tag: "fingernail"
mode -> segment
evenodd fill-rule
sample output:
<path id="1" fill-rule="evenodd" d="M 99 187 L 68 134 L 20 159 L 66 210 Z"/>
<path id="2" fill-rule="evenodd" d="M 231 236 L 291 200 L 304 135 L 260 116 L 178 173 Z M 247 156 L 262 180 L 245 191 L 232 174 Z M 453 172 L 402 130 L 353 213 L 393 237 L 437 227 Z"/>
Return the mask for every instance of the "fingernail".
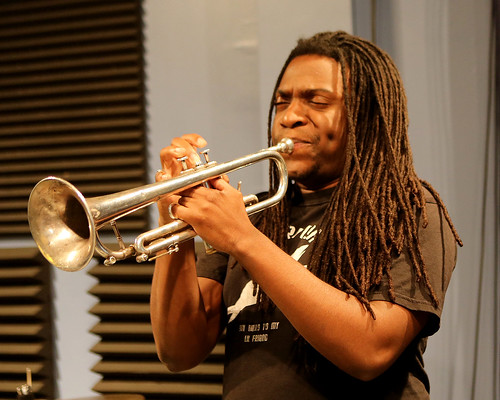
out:
<path id="1" fill-rule="evenodd" d="M 189 157 L 190 162 L 196 165 L 200 164 L 201 162 L 199 155 L 195 153 L 192 153 Z"/>

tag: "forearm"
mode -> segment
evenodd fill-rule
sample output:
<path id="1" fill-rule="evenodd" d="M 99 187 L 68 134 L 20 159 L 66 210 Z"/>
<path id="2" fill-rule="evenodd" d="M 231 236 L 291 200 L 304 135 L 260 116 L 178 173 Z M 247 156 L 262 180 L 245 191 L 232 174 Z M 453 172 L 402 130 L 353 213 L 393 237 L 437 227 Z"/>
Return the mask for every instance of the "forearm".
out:
<path id="1" fill-rule="evenodd" d="M 278 247 L 251 224 L 245 211 L 240 193 L 220 179 L 212 182 L 213 190 L 200 187 L 184 192 L 181 205 L 175 208 L 176 215 L 191 225 L 200 236 L 220 251 L 231 254 L 247 271 L 279 308 L 302 336 L 323 355 L 342 370 L 360 379 L 371 379 L 389 367 L 419 332 L 425 321 L 417 319 L 409 310 L 388 302 L 372 302 L 377 319 L 373 319 L 359 301 L 319 279 Z"/>
<path id="2" fill-rule="evenodd" d="M 181 250 L 177 253 L 157 259 L 152 283 L 151 298 L 151 323 L 159 357 L 171 370 L 182 370 L 190 368 L 202 361 L 212 348 L 217 338 L 219 322 L 213 310 L 207 309 L 199 285 L 195 267 L 194 251 L 192 243 L 181 244 Z"/>
<path id="3" fill-rule="evenodd" d="M 300 264 L 278 248 L 269 240 L 258 232 L 248 233 L 245 240 L 239 241 L 232 254 L 242 264 L 261 287 L 286 316 L 299 333 L 318 351 L 342 370 L 360 379 L 369 380 L 380 374 L 391 365 L 413 338 L 417 327 L 405 328 L 414 323 L 408 311 L 386 302 L 374 302 L 372 306 L 378 319 L 374 320 L 357 299 L 320 280 Z"/>

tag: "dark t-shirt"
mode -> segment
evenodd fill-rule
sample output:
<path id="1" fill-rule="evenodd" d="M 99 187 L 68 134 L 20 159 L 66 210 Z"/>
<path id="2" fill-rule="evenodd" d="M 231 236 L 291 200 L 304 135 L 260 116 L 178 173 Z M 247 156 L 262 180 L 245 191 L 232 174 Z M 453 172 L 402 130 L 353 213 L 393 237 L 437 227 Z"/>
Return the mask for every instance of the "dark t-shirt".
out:
<path id="1" fill-rule="evenodd" d="M 218 253 L 208 256 L 201 256 L 197 263 L 198 275 L 216 280 L 224 285 L 223 298 L 227 310 L 228 320 L 226 335 L 226 356 L 224 376 L 224 398 L 241 400 L 250 399 L 364 399 L 428 399 L 429 383 L 423 367 L 422 355 L 425 349 L 426 337 L 438 330 L 444 296 L 455 263 L 456 251 L 455 240 L 434 199 L 427 195 L 428 228 L 419 230 L 419 236 L 431 283 L 439 300 L 440 307 L 434 307 L 425 289 L 417 282 L 406 253 L 394 260 L 391 271 L 397 303 L 411 310 L 430 312 L 430 319 L 422 335 L 416 338 L 394 364 L 384 374 L 369 382 L 362 382 L 341 371 L 326 359 L 321 359 L 314 373 L 302 367 L 301 359 L 297 354 L 297 333 L 278 308 L 268 313 L 259 310 L 256 304 L 257 288 L 244 269 L 225 254 Z M 288 238 L 288 252 L 295 259 L 307 267 L 320 222 L 332 192 L 328 190 L 305 195 L 301 203 L 292 208 Z M 371 292 L 370 300 L 389 300 L 386 278 L 381 285 Z"/>

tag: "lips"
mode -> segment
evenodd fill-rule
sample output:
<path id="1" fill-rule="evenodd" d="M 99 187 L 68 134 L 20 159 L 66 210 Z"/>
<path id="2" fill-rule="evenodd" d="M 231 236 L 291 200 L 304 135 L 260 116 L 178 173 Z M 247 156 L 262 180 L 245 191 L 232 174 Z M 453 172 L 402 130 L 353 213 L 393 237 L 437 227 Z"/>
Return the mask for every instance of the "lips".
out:
<path id="1" fill-rule="evenodd" d="M 289 137 L 293 140 L 294 144 L 294 150 L 292 154 L 296 156 L 302 152 L 302 150 L 311 146 L 313 142 L 302 138 L 299 138 Z"/>
<path id="2" fill-rule="evenodd" d="M 310 159 L 311 155 L 315 153 L 314 149 L 311 148 L 311 143 L 302 139 L 291 138 L 294 142 L 294 146 L 293 150 L 291 154 L 282 154 L 283 157 L 287 162 L 292 161 L 298 161 L 306 159 Z"/>
<path id="3" fill-rule="evenodd" d="M 279 142 L 281 140 L 285 138 L 287 139 L 291 139 L 294 143 L 295 146 L 299 146 L 308 145 L 312 144 L 313 141 L 312 140 L 308 140 L 301 137 L 283 136 L 281 137 L 279 137 L 277 141 Z"/>

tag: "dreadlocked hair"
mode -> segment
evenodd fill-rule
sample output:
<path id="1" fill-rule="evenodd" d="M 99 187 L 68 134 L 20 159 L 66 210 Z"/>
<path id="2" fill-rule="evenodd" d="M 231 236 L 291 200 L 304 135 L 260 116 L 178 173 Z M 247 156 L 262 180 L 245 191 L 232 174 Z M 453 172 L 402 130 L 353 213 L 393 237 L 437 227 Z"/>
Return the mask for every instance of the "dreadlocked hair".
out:
<path id="1" fill-rule="evenodd" d="M 340 31 L 319 33 L 308 39 L 301 39 L 286 61 L 278 78 L 273 94 L 276 92 L 287 67 L 294 58 L 303 55 L 318 55 L 332 58 L 340 64 L 342 74 L 347 138 L 345 163 L 341 179 L 331 198 L 320 225 L 320 232 L 313 243 L 314 247 L 308 269 L 316 276 L 350 295 L 355 296 L 375 318 L 368 299 L 370 289 L 381 283 L 383 275 L 387 275 L 391 302 L 396 300 L 391 275 L 391 261 L 405 249 L 408 253 L 418 281 L 426 288 L 434 304 L 438 306 L 438 300 L 430 283 L 418 238 L 418 214 L 422 217 L 422 226 L 428 225 L 424 194 L 425 187 L 435 198 L 453 232 L 458 243 L 462 244 L 443 203 L 430 184 L 419 179 L 415 172 L 407 133 L 408 129 L 407 100 L 399 74 L 390 57 L 375 45 L 358 37 Z M 286 251 L 291 195 L 284 198 L 277 207 L 259 213 L 255 225 L 280 247 Z M 268 117 L 268 140 L 271 145 L 271 130 L 274 112 L 274 105 L 272 100 Z M 270 191 L 275 191 L 277 184 L 277 173 L 272 166 L 270 172 Z M 259 291 L 259 302 L 264 307 L 272 306 L 270 299 L 263 293 Z"/>

